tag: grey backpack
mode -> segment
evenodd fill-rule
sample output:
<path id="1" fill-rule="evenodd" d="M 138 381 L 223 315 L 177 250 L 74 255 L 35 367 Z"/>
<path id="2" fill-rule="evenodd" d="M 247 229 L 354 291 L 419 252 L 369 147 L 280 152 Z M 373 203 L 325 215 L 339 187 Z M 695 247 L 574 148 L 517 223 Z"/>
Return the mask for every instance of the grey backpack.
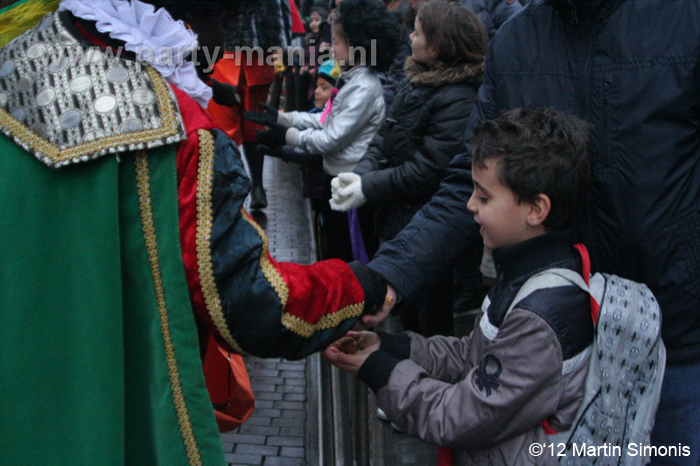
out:
<path id="1" fill-rule="evenodd" d="M 559 458 L 560 464 L 568 466 L 579 465 L 643 465 L 649 462 L 650 437 L 659 401 L 666 360 L 666 352 L 660 336 L 661 316 L 658 302 L 646 285 L 613 275 L 597 273 L 590 277 L 590 261 L 584 245 L 576 245 L 583 259 L 583 276 L 568 269 L 551 269 L 530 278 L 526 284 L 531 289 L 538 288 L 537 282 L 551 284 L 553 280 L 577 285 L 591 296 L 592 317 L 595 324 L 595 335 L 586 382 L 584 398 L 571 428 L 565 432 L 546 431 L 550 427 L 546 421 L 543 425 L 552 444 L 545 449 Z"/>

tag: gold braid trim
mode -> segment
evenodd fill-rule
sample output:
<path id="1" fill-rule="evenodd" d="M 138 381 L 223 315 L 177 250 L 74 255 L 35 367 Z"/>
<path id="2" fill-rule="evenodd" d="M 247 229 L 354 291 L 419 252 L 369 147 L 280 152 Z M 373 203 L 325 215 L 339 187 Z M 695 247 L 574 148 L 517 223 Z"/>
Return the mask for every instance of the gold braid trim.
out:
<path id="1" fill-rule="evenodd" d="M 337 327 L 343 321 L 347 319 L 360 316 L 363 312 L 364 302 L 360 303 L 354 304 L 345 307 L 334 313 L 323 315 L 316 324 L 309 323 L 298 317 L 285 312 L 282 317 L 282 325 L 286 328 L 299 335 L 306 338 L 310 338 L 315 332 L 326 329 Z"/>
<path id="2" fill-rule="evenodd" d="M 163 127 L 138 132 L 126 133 L 114 135 L 79 144 L 63 149 L 42 138 L 3 109 L 0 109 L 0 126 L 5 132 L 18 140 L 21 145 L 29 152 L 35 153 L 40 159 L 49 159 L 54 166 L 58 166 L 78 161 L 83 157 L 94 157 L 102 153 L 107 153 L 110 149 L 137 144 L 141 144 L 177 135 L 179 133 L 178 116 L 173 102 L 170 97 L 167 85 L 161 76 L 152 67 L 146 67 L 147 71 L 152 83 L 163 123 Z"/>
<path id="3" fill-rule="evenodd" d="M 197 211 L 196 250 L 201 286 L 206 307 L 217 330 L 232 349 L 241 354 L 246 354 L 232 336 L 227 325 L 222 309 L 220 296 L 214 278 L 210 245 L 211 232 L 213 221 L 211 195 L 212 197 L 213 168 L 215 151 L 214 138 L 210 131 L 201 129 L 198 131 L 199 143 L 199 154 L 197 188 Z"/>
<path id="4" fill-rule="evenodd" d="M 146 154 L 142 151 L 135 156 L 137 185 L 143 232 L 152 274 L 160 321 L 160 325 L 165 349 L 165 353 L 171 388 L 179 426 L 190 466 L 201 466 L 202 463 L 185 400 L 178 370 L 176 357 L 168 320 L 168 313 L 158 255 L 158 248 L 154 225 L 151 201 L 150 180 Z"/>
<path id="5" fill-rule="evenodd" d="M 286 307 L 289 295 L 289 291 L 287 286 L 282 277 L 277 270 L 268 259 L 269 249 L 269 241 L 263 229 L 254 221 L 250 218 L 242 207 L 241 208 L 240 212 L 242 218 L 249 222 L 255 229 L 261 238 L 262 242 L 262 249 L 259 261 L 263 274 L 274 289 L 281 302 L 282 310 Z"/>
<path id="6" fill-rule="evenodd" d="M 281 324 L 290 331 L 305 338 L 310 338 L 317 331 L 335 327 L 344 320 L 362 315 L 364 307 L 364 302 L 347 306 L 334 313 L 324 315 L 314 324 L 307 322 L 300 318 L 284 311 L 281 318 Z M 263 244 L 260 259 L 260 266 L 265 277 L 275 290 L 281 301 L 283 310 L 286 306 L 289 295 L 289 290 L 281 275 L 268 259 L 269 246 L 267 237 L 263 229 L 255 222 L 249 218 L 243 208 L 241 208 L 241 216 L 253 226 L 260 236 Z"/>

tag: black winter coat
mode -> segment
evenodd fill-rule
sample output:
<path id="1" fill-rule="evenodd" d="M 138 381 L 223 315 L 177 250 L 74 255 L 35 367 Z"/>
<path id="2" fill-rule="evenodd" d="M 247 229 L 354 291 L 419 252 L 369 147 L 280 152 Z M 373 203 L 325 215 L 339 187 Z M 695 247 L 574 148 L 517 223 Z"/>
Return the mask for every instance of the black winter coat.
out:
<path id="1" fill-rule="evenodd" d="M 700 1 L 690 0 L 535 0 L 503 25 L 489 45 L 484 79 L 465 138 L 467 142 L 477 121 L 497 116 L 502 110 L 525 106 L 536 107 L 550 106 L 574 114 L 591 123 L 594 144 L 593 181 L 587 214 L 575 225 L 577 236 L 587 244 L 596 269 L 647 283 L 660 302 L 663 317 L 662 334 L 670 364 L 700 361 Z M 369 267 L 383 274 L 400 292 L 408 295 L 455 256 L 455 246 L 471 247 L 479 241 L 478 228 L 464 206 L 471 193 L 469 152 L 455 158 L 453 168 L 435 197 L 393 241 L 385 244 Z"/>
<path id="2" fill-rule="evenodd" d="M 408 57 L 405 68 L 408 77 L 403 81 L 380 129 L 370 144 L 367 152 L 353 171 L 361 175 L 363 192 L 368 202 L 380 204 L 376 221 L 377 235 L 383 239 L 391 239 L 407 224 L 415 213 L 427 202 L 437 190 L 441 181 L 447 173 L 447 166 L 454 155 L 461 151 L 464 132 L 469 119 L 482 73 L 483 65 L 461 65 L 445 69 L 429 70 Z"/>

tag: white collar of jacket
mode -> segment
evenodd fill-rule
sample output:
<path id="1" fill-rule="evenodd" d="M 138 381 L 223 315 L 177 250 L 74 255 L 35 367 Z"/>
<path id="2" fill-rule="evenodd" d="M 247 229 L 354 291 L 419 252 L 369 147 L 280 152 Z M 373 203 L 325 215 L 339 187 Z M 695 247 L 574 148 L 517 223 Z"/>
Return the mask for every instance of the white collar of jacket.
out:
<path id="1" fill-rule="evenodd" d="M 198 46 L 196 34 L 187 28 L 182 21 L 175 21 L 165 9 L 161 8 L 157 10 L 151 5 L 135 0 L 128 1 L 124 0 L 62 0 L 59 6 L 59 11 L 67 10 L 77 17 L 95 22 L 95 26 L 99 32 L 108 34 L 111 38 L 124 42 L 126 50 L 135 53 L 140 60 L 156 69 L 164 79 L 185 92 L 205 109 L 212 96 L 212 90 L 198 77 L 194 64 L 187 59 Z"/>
<path id="2" fill-rule="evenodd" d="M 348 70 L 343 71 L 339 77 L 337 83 L 336 88 L 341 89 L 344 85 L 353 81 L 368 73 L 372 73 L 372 71 L 369 67 L 365 66 L 356 66 Z"/>

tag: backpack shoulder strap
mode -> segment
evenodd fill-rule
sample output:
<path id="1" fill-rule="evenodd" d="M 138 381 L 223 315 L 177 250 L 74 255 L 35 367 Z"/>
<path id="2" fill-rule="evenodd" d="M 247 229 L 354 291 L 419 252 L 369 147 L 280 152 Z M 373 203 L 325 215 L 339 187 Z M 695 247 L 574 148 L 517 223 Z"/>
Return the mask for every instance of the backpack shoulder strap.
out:
<path id="1" fill-rule="evenodd" d="M 591 313 L 594 324 L 597 324 L 600 310 L 600 305 L 593 295 L 590 290 L 590 272 L 591 268 L 590 263 L 590 256 L 584 244 L 579 243 L 574 245 L 581 257 L 583 266 L 582 275 L 585 282 L 588 287 L 586 290 L 589 294 L 591 303 Z"/>

